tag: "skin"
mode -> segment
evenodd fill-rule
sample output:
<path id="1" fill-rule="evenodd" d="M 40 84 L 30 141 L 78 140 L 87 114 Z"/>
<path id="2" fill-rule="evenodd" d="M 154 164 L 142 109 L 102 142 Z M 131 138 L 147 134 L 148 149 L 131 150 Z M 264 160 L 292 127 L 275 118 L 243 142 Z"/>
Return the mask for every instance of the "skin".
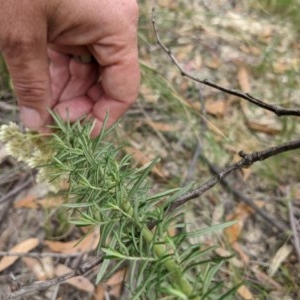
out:
<path id="1" fill-rule="evenodd" d="M 140 76 L 138 62 L 137 39 L 138 5 L 135 0 L 39 0 L 0 0 L 0 50 L 5 60 L 10 73 L 20 108 L 21 118 L 24 125 L 30 129 L 43 131 L 51 121 L 47 108 L 52 108 L 64 119 L 69 118 L 72 122 L 87 114 L 95 120 L 92 136 L 96 136 L 101 129 L 105 115 L 109 112 L 108 126 L 114 123 L 130 106 L 137 99 Z M 93 56 L 92 62 L 84 63 L 73 56 Z"/>

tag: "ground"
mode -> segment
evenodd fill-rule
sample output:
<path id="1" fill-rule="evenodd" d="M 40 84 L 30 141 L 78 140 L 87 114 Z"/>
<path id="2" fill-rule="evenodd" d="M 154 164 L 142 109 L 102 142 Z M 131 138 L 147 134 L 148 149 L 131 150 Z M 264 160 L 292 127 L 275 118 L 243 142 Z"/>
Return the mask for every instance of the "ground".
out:
<path id="1" fill-rule="evenodd" d="M 300 117 L 290 116 L 279 117 L 244 100 L 190 80 L 184 77 L 157 43 L 151 20 L 152 1 L 140 1 L 141 14 L 139 35 L 142 81 L 138 102 L 128 111 L 117 131 L 118 143 L 133 155 L 136 164 L 144 164 L 156 156 L 162 158 L 151 176 L 152 189 L 157 191 L 186 185 L 192 181 L 196 188 L 211 178 L 211 167 L 221 170 L 240 159 L 238 151 L 253 152 L 296 139 L 300 132 Z M 299 38 L 299 1 L 229 1 L 175 1 L 161 0 L 156 8 L 155 17 L 159 35 L 162 41 L 172 52 L 184 70 L 202 79 L 207 79 L 224 87 L 248 93 L 268 103 L 289 108 L 300 109 Z M 218 276 L 231 286 L 244 281 L 236 295 L 236 299 L 298 299 L 300 287 L 300 258 L 297 252 L 297 242 L 291 243 L 300 230 L 300 151 L 296 150 L 282 154 L 239 171 L 229 177 L 226 186 L 219 185 L 186 204 L 184 218 L 190 230 L 233 219 L 240 220 L 237 224 L 220 234 L 203 238 L 202 242 L 208 246 L 217 245 L 216 254 L 223 256 L 235 254 L 222 268 Z M 67 211 L 61 208 L 62 198 L 47 195 L 47 189 L 42 185 L 33 184 L 33 171 L 6 155 L 3 145 L 0 149 L 1 168 L 0 173 L 0 249 L 4 258 L 0 263 L 0 295 L 39 280 L 48 280 L 71 270 L 95 254 L 98 233 L 91 234 L 86 242 L 76 248 L 72 247 L 85 232 L 69 224 Z M 103 299 L 107 285 L 93 285 L 97 271 L 96 267 L 76 281 L 52 287 L 45 291 L 38 291 L 22 299 Z M 3 65 L 1 65 L 0 84 L 0 104 L 1 124 L 18 119 L 17 109 Z M 32 257 L 22 257 L 14 263 L 8 261 L 7 251 L 16 252 L 21 250 L 25 253 L 30 252 Z M 119 296 L 120 274 L 107 283 L 113 287 L 108 293 Z M 244 203 L 245 199 L 258 207 L 255 212 Z"/>

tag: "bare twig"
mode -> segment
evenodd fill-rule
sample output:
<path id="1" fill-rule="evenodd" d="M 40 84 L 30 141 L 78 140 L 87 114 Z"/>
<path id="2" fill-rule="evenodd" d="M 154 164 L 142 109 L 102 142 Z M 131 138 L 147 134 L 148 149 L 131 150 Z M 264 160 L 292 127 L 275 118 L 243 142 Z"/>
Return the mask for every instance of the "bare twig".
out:
<path id="1" fill-rule="evenodd" d="M 7 201 L 8 201 L 17 194 L 25 188 L 29 186 L 29 185 L 33 183 L 33 177 L 31 176 L 30 175 L 27 179 L 23 180 L 21 180 L 19 184 L 13 189 L 8 193 L 1 198 L 0 200 L 0 204 L 5 203 Z"/>
<path id="2" fill-rule="evenodd" d="M 229 182 L 229 181 L 224 178 L 220 180 L 221 185 L 241 201 L 243 202 L 253 209 L 254 212 L 258 215 L 264 220 L 265 220 L 267 225 L 271 225 L 273 228 L 273 226 L 278 230 L 283 232 L 287 232 L 289 228 L 286 224 L 279 220 L 274 218 L 271 216 L 264 210 L 259 207 L 248 197 L 240 191 L 233 187 Z M 212 174 L 217 175 L 219 171 L 217 169 L 214 165 L 210 163 L 208 159 L 203 155 L 201 155 L 201 157 L 205 162 L 208 166 Z"/>
<path id="3" fill-rule="evenodd" d="M 240 91 L 223 87 L 206 79 L 202 79 L 184 70 L 181 66 L 179 62 L 172 52 L 162 41 L 159 35 L 156 23 L 155 17 L 156 5 L 152 6 L 152 17 L 151 19 L 158 45 L 167 53 L 171 60 L 174 64 L 180 71 L 181 75 L 191 79 L 192 80 L 211 87 L 218 90 L 226 93 L 232 95 L 236 96 L 269 111 L 273 112 L 278 116 L 287 116 L 285 115 L 294 116 L 300 116 L 300 109 L 292 109 L 284 108 L 280 106 L 267 103 L 261 100 L 256 98 L 248 93 L 244 93 Z"/>
<path id="4" fill-rule="evenodd" d="M 242 159 L 236 163 L 226 168 L 220 172 L 214 177 L 210 179 L 198 188 L 186 193 L 179 198 L 170 206 L 169 211 L 172 211 L 190 200 L 197 198 L 210 189 L 218 183 L 219 183 L 226 177 L 230 174 L 239 169 L 244 168 L 248 168 L 254 163 L 258 161 L 262 161 L 279 154 L 285 152 L 297 149 L 300 149 L 300 139 L 295 141 L 291 141 L 275 147 L 272 147 L 262 151 L 255 152 L 248 154 L 241 152 L 239 153 Z"/>
<path id="5" fill-rule="evenodd" d="M 68 253 L 70 254 L 64 253 L 57 253 L 45 252 L 41 253 L 33 252 L 26 253 L 24 252 L 20 252 L 0 251 L 0 257 L 5 256 L 27 257 L 40 258 L 48 257 L 59 258 L 69 258 L 81 256 L 83 254 L 89 252 Z"/>
<path id="6" fill-rule="evenodd" d="M 296 225 L 297 221 L 295 218 L 293 211 L 293 206 L 292 201 L 288 201 L 289 218 L 292 231 L 293 237 L 294 242 L 293 243 L 295 250 L 296 251 L 299 263 L 300 263 L 300 244 L 299 233 Z"/>
<path id="7" fill-rule="evenodd" d="M 100 255 L 99 256 L 90 261 L 85 263 L 80 266 L 75 270 L 67 273 L 61 276 L 59 276 L 53 279 L 41 282 L 37 282 L 31 285 L 25 286 L 14 292 L 6 296 L 5 300 L 14 299 L 27 295 L 31 293 L 36 292 L 40 290 L 44 290 L 54 285 L 59 284 L 69 279 L 77 276 L 81 276 L 83 275 L 98 265 L 103 261 L 103 257 L 104 256 Z"/>

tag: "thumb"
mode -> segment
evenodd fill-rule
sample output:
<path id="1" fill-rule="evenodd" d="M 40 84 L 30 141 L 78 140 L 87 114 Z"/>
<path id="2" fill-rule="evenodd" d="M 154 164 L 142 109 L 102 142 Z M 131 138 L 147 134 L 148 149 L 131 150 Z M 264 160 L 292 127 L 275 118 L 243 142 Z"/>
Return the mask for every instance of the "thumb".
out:
<path id="1" fill-rule="evenodd" d="M 23 124 L 28 128 L 36 130 L 42 127 L 46 122 L 48 118 L 48 113 L 47 108 L 50 107 L 51 95 L 49 70 L 48 63 L 46 45 L 46 38 L 35 43 L 32 41 L 28 42 L 17 42 L 13 47 L 8 46 L 3 52 L 3 56 L 7 65 L 13 84 L 15 93 L 20 107 L 21 119 Z"/>

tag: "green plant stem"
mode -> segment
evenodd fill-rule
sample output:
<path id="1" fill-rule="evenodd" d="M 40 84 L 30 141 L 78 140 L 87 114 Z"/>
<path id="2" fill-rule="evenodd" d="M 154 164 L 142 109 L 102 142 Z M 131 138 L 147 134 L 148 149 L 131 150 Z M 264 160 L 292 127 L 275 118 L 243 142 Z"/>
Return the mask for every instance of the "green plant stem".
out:
<path id="1" fill-rule="evenodd" d="M 193 296 L 194 290 L 190 283 L 186 280 L 182 271 L 180 267 L 176 261 L 171 257 L 166 258 L 168 259 L 162 261 L 174 280 L 180 288 L 183 294 L 189 297 Z M 148 244 L 153 244 L 154 236 L 150 229 L 144 225 L 140 225 L 138 221 L 137 223 L 141 228 L 141 232 L 143 237 Z M 152 245 L 155 253 L 159 258 L 163 258 L 163 257 L 168 254 L 166 246 L 161 244 Z M 134 217 L 133 213 L 133 209 L 128 200 L 124 204 L 127 213 L 133 217 Z M 199 296 L 192 298 L 196 300 L 200 300 Z"/>
<path id="2" fill-rule="evenodd" d="M 193 288 L 190 284 L 184 277 L 184 275 L 182 271 L 176 262 L 170 257 L 168 257 L 164 262 L 165 266 L 171 274 L 171 275 L 176 283 L 177 283 L 181 290 L 186 296 L 191 297 L 193 294 L 194 289 Z M 167 254 L 167 250 L 165 245 L 154 245 L 153 248 L 156 255 L 161 258 L 165 256 Z M 143 227 L 142 230 L 142 234 L 144 238 L 148 243 L 152 242 L 154 238 L 153 234 L 147 227 Z M 196 300 L 200 300 L 199 296 L 194 298 Z"/>

